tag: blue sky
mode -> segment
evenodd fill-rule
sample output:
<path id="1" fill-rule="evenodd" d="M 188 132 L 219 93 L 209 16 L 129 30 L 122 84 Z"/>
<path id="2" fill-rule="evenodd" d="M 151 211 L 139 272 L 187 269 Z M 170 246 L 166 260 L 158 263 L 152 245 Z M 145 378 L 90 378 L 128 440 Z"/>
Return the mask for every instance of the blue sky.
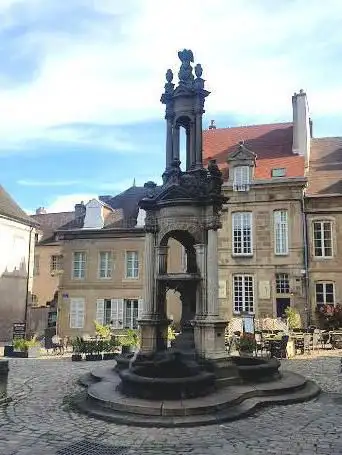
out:
<path id="1" fill-rule="evenodd" d="M 70 210 L 76 202 L 101 194 L 114 194 L 130 186 L 135 176 L 137 184 L 159 179 L 164 167 L 164 132 L 163 107 L 159 101 L 163 88 L 165 71 L 169 66 L 178 71 L 177 51 L 185 47 L 193 50 L 196 61 L 203 65 L 207 88 L 212 92 L 207 101 L 204 127 L 214 118 L 218 127 L 292 120 L 291 95 L 302 87 L 307 92 L 315 136 L 342 136 L 342 61 L 340 57 L 342 37 L 342 2 L 338 0 L 309 0 L 291 0 L 276 2 L 269 0 L 174 0 L 171 5 L 153 0 L 73 0 L 68 2 L 57 0 L 0 0 L 0 182 L 25 210 L 32 211 L 39 206 L 46 206 L 49 211 Z"/>

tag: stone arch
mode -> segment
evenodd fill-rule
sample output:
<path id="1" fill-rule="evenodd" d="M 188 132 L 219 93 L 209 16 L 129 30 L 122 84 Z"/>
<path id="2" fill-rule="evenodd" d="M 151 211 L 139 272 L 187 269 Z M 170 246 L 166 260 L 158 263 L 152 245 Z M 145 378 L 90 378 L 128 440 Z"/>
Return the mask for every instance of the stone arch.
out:
<path id="1" fill-rule="evenodd" d="M 196 241 L 194 237 L 193 237 L 191 233 L 185 230 L 176 230 L 172 230 L 168 232 L 161 238 L 160 243 L 160 247 L 165 247 L 168 245 L 169 239 L 173 238 L 179 242 L 184 248 L 186 253 L 187 259 L 187 273 L 196 273 L 198 270 L 196 256 L 196 251 L 195 247 Z"/>

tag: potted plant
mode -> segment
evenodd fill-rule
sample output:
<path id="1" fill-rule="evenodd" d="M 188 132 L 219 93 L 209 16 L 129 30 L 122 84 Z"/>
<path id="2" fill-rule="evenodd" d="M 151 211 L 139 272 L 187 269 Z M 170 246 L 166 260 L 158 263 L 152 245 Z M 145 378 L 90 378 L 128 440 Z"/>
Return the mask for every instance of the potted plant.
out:
<path id="1" fill-rule="evenodd" d="M 104 349 L 103 360 L 111 360 L 115 359 L 116 355 L 114 351 L 118 345 L 118 343 L 114 336 L 109 340 L 104 340 Z"/>
<path id="2" fill-rule="evenodd" d="M 169 327 L 168 325 L 168 333 L 167 335 L 168 347 L 172 346 L 172 341 L 174 341 L 176 337 L 174 328 L 170 325 Z"/>
<path id="3" fill-rule="evenodd" d="M 28 358 L 35 358 L 40 356 L 40 350 L 41 348 L 40 343 L 37 339 L 36 336 L 33 336 L 32 339 L 28 340 L 26 340 L 26 347 L 28 355 Z"/>
<path id="4" fill-rule="evenodd" d="M 83 342 L 83 340 L 79 337 L 74 338 L 71 343 L 72 344 L 73 352 L 71 359 L 73 361 L 82 361 Z"/>
<path id="5" fill-rule="evenodd" d="M 122 353 L 123 355 L 128 354 L 130 354 L 135 351 L 135 350 L 139 343 L 139 339 L 137 331 L 133 329 L 127 329 L 125 335 L 122 340 Z"/>
<path id="6" fill-rule="evenodd" d="M 301 328 L 301 319 L 300 315 L 295 309 L 291 307 L 287 307 L 285 310 L 285 315 L 287 319 L 288 327 L 288 328 L 292 330 L 293 329 Z"/>
<path id="7" fill-rule="evenodd" d="M 111 327 L 108 325 L 104 325 L 100 324 L 96 321 L 94 321 L 96 336 L 102 339 L 110 340 L 112 333 Z"/>
<path id="8" fill-rule="evenodd" d="M 27 358 L 28 356 L 27 350 L 26 347 L 26 340 L 24 339 L 17 339 L 13 341 L 13 350 L 11 354 L 12 357 Z"/>
<path id="9" fill-rule="evenodd" d="M 254 334 L 250 333 L 243 333 L 240 337 L 236 342 L 237 348 L 239 352 L 240 356 L 249 356 L 253 354 L 255 350 L 256 346 L 256 343 Z"/>

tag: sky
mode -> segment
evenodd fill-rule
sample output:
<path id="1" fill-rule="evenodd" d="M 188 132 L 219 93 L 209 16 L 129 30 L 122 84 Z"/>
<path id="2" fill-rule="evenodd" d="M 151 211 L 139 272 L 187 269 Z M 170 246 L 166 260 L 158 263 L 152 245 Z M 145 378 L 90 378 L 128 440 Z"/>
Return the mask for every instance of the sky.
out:
<path id="1" fill-rule="evenodd" d="M 0 183 L 29 214 L 42 205 L 50 212 L 72 210 L 75 203 L 101 195 L 116 194 L 132 185 L 133 178 L 139 186 L 149 180 L 160 181 L 165 161 L 165 131 L 163 106 L 160 102 L 167 68 L 171 67 L 176 75 L 179 68 L 178 51 L 184 48 L 193 49 L 195 61 L 202 64 L 206 87 L 211 93 L 206 102 L 205 127 L 215 118 L 217 127 L 292 121 L 291 96 L 302 88 L 307 92 L 315 137 L 342 136 L 342 63 L 341 54 L 342 32 L 342 0 L 238 0 L 176 0 L 169 2 L 150 0 L 0 0 Z"/>

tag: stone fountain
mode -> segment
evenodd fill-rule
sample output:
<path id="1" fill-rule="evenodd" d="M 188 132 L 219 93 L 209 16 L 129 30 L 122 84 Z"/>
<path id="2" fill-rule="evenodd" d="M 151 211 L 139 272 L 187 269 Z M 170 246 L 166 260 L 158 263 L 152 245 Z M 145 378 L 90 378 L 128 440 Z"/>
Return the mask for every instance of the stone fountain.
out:
<path id="1" fill-rule="evenodd" d="M 309 399 L 319 394 L 319 387 L 301 376 L 287 372 L 279 372 L 280 361 L 272 359 L 228 357 L 225 347 L 225 330 L 227 322 L 220 317 L 218 291 L 218 231 L 221 227 L 220 214 L 223 204 L 228 202 L 221 192 L 223 178 L 215 160 L 210 160 L 207 168 L 203 168 L 202 149 L 202 120 L 205 99 L 210 94 L 204 87 L 201 64 L 193 67 L 193 54 L 189 49 L 178 52 L 181 63 L 178 86 L 174 85 L 172 70 L 167 70 L 165 88 L 160 101 L 166 106 L 166 164 L 161 188 L 148 181 L 149 194 L 138 205 L 146 211 L 145 226 L 145 307 L 139 324 L 141 333 L 140 351 L 133 357 L 119 357 L 115 368 L 100 369 L 80 379 L 87 388 L 86 396 L 75 400 L 77 407 L 82 411 L 100 418 L 133 425 L 170 426 L 200 425 L 238 418 L 249 413 L 258 406 L 269 403 L 291 403 Z M 166 311 L 166 293 L 171 288 L 180 293 L 182 305 L 181 333 L 171 349 L 167 349 L 167 330 L 169 322 Z M 186 251 L 188 269 L 183 273 L 168 273 L 168 242 L 172 238 L 180 242 Z M 180 160 L 180 131 L 183 127 L 186 137 L 186 163 L 183 171 Z"/>

